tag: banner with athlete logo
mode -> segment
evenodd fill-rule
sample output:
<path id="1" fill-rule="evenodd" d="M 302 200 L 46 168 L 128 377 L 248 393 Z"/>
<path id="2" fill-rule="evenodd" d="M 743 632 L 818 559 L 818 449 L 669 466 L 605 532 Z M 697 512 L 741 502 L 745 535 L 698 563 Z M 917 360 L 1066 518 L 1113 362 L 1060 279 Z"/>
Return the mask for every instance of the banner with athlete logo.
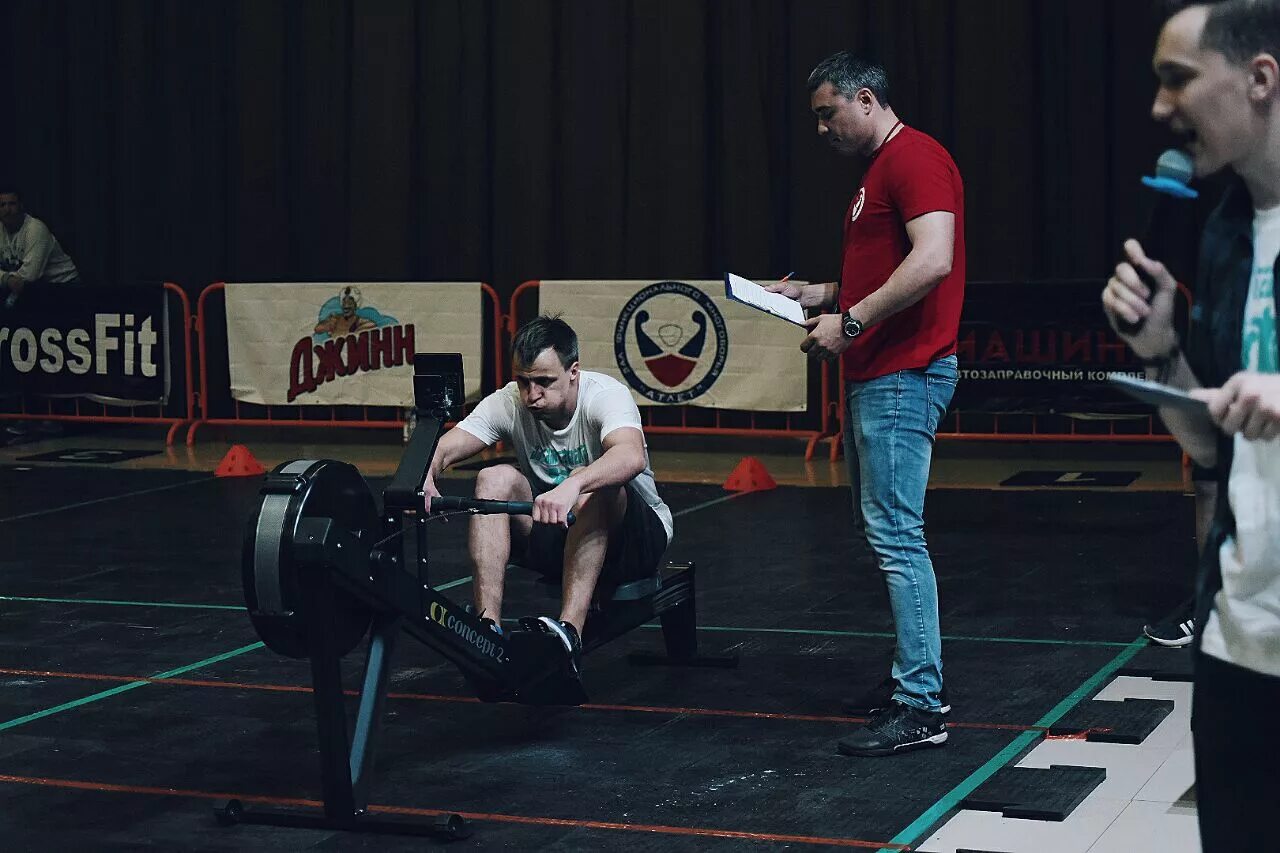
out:
<path id="1" fill-rule="evenodd" d="M 557 281 L 540 281 L 539 302 L 542 313 L 560 313 L 578 333 L 582 369 L 606 373 L 628 384 L 638 405 L 690 405 L 709 408 L 785 412 L 802 411 L 806 409 L 808 358 L 798 350 L 806 332 L 797 326 L 727 299 L 723 281 Z"/>
<path id="2" fill-rule="evenodd" d="M 237 283 L 226 285 L 226 313 L 232 396 L 239 401 L 262 404 L 319 405 L 379 405 L 403 407 L 413 406 L 413 356 L 415 352 L 459 352 L 463 357 L 465 386 L 468 400 L 478 399 L 481 391 L 483 294 L 480 283 L 399 282 L 395 283 Z"/>

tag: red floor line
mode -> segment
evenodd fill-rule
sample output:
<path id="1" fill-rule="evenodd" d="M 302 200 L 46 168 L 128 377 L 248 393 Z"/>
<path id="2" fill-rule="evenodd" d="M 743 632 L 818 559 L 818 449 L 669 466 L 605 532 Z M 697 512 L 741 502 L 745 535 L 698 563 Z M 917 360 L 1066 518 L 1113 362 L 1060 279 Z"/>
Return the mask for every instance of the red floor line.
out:
<path id="1" fill-rule="evenodd" d="M 311 693 L 311 687 L 304 686 L 263 684 L 180 678 L 153 679 L 155 678 L 86 673 L 0 668 L 0 675 L 62 678 L 119 682 L 143 682 L 157 684 L 280 692 Z M 844 723 L 866 723 L 868 718 L 836 715 L 812 715 L 684 707 L 587 703 L 577 707 L 590 710 L 654 713 L 674 715 L 715 716 L 745 719 L 770 719 L 775 720 Z M 948 728 L 1018 732 L 1035 731 L 1048 731 L 1049 727 L 975 722 L 947 722 Z M 452 695 L 388 692 L 388 698 L 405 700 L 480 704 L 475 697 Z M 1093 728 L 1091 732 L 1104 733 L 1111 731 L 1106 728 Z M 355 691 L 344 691 L 349 695 L 357 695 Z"/>
<path id="2" fill-rule="evenodd" d="M 698 837 L 714 837 L 744 840 L 909 851 L 910 847 L 905 845 L 845 838 L 747 832 L 723 829 L 647 824 L 458 811 L 401 806 L 370 805 L 369 812 L 410 816 L 438 816 L 456 813 L 469 820 L 543 826 L 558 826 Z M 125 793 L 213 800 L 218 801 L 237 799 L 245 803 L 323 809 L 323 802 L 307 799 L 141 786 L 40 777 L 29 777 L 0 774 L 0 782 L 46 787 L 114 793 Z"/>

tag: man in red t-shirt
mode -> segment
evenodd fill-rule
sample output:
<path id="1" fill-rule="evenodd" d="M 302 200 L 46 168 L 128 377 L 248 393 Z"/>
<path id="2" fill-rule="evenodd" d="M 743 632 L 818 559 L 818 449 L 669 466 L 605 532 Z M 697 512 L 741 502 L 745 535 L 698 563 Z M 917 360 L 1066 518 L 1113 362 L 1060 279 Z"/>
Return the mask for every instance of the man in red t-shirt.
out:
<path id="1" fill-rule="evenodd" d="M 863 183 L 854 196 L 844 222 L 841 282 L 771 286 L 808 308 L 840 309 L 808 320 L 810 333 L 800 348 L 815 358 L 842 358 L 846 397 L 845 448 L 856 503 L 860 506 L 866 535 L 885 576 L 896 629 L 896 649 L 891 673 L 893 690 L 868 724 L 839 742 L 839 752 L 856 755 L 886 755 L 945 743 L 948 734 L 943 715 L 950 710 L 943 691 L 937 587 L 923 532 L 923 509 L 935 432 L 952 398 L 958 374 L 956 348 L 965 277 L 963 185 L 958 170 L 946 150 L 926 134 L 903 125 L 890 106 L 884 68 L 841 51 L 820 63 L 809 76 L 808 87 L 819 134 L 842 154 L 870 158 Z"/>

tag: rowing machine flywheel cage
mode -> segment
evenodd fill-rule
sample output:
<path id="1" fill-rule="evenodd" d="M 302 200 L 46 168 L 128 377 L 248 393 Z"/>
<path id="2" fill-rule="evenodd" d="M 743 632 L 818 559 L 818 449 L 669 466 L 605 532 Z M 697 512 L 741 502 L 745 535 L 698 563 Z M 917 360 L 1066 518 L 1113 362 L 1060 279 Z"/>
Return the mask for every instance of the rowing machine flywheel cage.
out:
<path id="1" fill-rule="evenodd" d="M 380 519 L 373 495 L 355 466 L 332 460 L 296 460 L 278 465 L 266 478 L 257 510 L 250 519 L 243 548 L 242 569 L 245 599 L 255 630 L 267 646 L 279 654 L 295 658 L 308 657 L 308 621 L 315 607 L 311 592 L 320 573 L 331 570 L 323 565 L 306 564 L 294 556 L 299 524 L 307 519 L 330 519 L 367 546 L 375 542 Z M 330 624 L 326 627 L 340 656 L 354 649 L 369 630 L 373 614 L 366 605 L 334 584 Z"/>

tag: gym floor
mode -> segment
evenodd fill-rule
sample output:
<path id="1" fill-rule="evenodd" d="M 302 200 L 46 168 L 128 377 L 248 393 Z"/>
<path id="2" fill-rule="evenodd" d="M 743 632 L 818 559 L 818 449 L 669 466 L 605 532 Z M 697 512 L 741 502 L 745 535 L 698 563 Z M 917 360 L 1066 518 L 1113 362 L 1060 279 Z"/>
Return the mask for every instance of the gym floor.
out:
<path id="1" fill-rule="evenodd" d="M 941 442 L 927 507 L 929 541 L 939 579 L 951 737 L 946 747 L 879 760 L 840 757 L 834 742 L 862 721 L 844 714 L 841 700 L 873 689 L 887 674 L 893 644 L 887 601 L 873 557 L 853 526 L 843 461 L 804 463 L 800 446 L 775 441 L 713 454 L 688 443 L 654 440 L 653 463 L 678 531 L 667 559 L 697 561 L 699 638 L 703 653 L 739 655 L 737 669 L 636 668 L 626 653 L 660 648 L 659 631 L 641 627 L 584 659 L 590 704 L 572 709 L 477 703 L 454 668 L 406 637 L 397 651 L 371 797 L 372 808 L 421 818 L 452 811 L 471 818 L 475 834 L 449 845 L 454 850 L 794 850 L 1196 851 L 1186 651 L 1148 648 L 1140 627 L 1172 610 L 1189 594 L 1194 555 L 1193 508 L 1172 446 L 972 446 Z M 6 850 L 418 849 L 441 841 L 254 826 L 219 827 L 211 811 L 228 800 L 318 808 L 320 793 L 308 665 L 265 650 L 244 613 L 239 551 L 261 478 L 214 478 L 212 471 L 234 438 L 268 467 L 292 458 L 337 458 L 357 463 L 378 495 L 399 458 L 398 436 L 283 434 L 203 435 L 196 448 L 165 449 L 155 433 L 106 428 L 0 448 L 0 521 L 9 544 L 0 560 L 0 780 L 6 799 L 0 827 Z M 468 601 L 464 523 L 433 528 L 432 583 Z M 781 485 L 770 491 L 730 493 L 720 483 L 747 452 L 758 457 Z M 556 603 L 518 574 L 509 583 L 507 615 L 554 613 Z M 1049 471 L 1038 488 L 1001 485 L 1020 473 Z M 346 658 L 348 685 L 356 688 L 362 655 Z M 445 493 L 469 494 L 469 482 L 446 480 Z M 1101 487 L 1098 472 L 1112 472 L 1123 486 Z"/>

